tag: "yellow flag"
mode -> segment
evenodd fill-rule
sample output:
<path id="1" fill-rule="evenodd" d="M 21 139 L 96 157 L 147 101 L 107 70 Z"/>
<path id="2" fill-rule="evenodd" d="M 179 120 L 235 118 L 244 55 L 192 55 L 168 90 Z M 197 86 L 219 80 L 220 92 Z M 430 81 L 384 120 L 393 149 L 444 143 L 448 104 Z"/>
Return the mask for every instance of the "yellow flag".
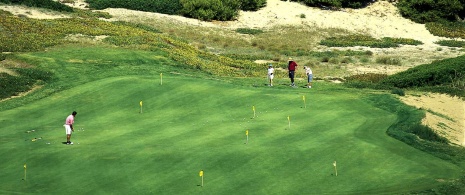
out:
<path id="1" fill-rule="evenodd" d="M 27 169 L 27 165 L 25 163 L 24 165 L 24 169 Z"/>
<path id="2" fill-rule="evenodd" d="M 140 106 L 142 107 L 142 103 L 143 104 L 141 100 L 140 102 Z"/>
<path id="3" fill-rule="evenodd" d="M 199 176 L 202 177 L 203 177 L 203 171 L 202 169 L 199 173 Z"/>
<path id="4" fill-rule="evenodd" d="M 303 101 L 305 101 L 305 96 L 302 96 Z"/>
<path id="5" fill-rule="evenodd" d="M 249 130 L 246 130 L 246 134 L 247 136 L 249 132 L 247 131 Z"/>
<path id="6" fill-rule="evenodd" d="M 333 166 L 336 167 L 337 165 L 336 166 L 336 161 L 334 161 Z"/>
<path id="7" fill-rule="evenodd" d="M 290 116 L 287 117 L 288 121 L 290 121 Z"/>
<path id="8" fill-rule="evenodd" d="M 252 107 L 253 111 L 255 111 L 255 106 Z"/>

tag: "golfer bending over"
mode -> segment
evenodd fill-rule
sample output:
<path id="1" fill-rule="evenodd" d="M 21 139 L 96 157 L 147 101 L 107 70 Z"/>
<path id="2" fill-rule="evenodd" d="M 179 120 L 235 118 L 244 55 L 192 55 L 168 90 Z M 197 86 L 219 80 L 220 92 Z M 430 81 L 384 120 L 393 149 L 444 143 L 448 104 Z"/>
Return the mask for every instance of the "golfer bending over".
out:
<path id="1" fill-rule="evenodd" d="M 71 136 L 72 132 L 74 132 L 73 124 L 74 122 L 74 118 L 77 114 L 76 110 L 75 112 L 74 110 L 71 115 L 70 115 L 66 118 L 65 125 L 64 124 L 65 128 L 67 137 L 67 142 L 65 143 L 69 145 L 71 144 L 72 146 L 73 142 L 70 141 Z"/>

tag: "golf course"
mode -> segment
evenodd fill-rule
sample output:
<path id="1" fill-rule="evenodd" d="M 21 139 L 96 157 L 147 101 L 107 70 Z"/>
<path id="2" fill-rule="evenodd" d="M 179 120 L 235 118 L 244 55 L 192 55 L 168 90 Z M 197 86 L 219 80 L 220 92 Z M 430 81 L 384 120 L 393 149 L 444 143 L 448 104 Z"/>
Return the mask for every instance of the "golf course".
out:
<path id="1" fill-rule="evenodd" d="M 410 96 L 419 98 L 435 93 L 463 100 L 465 85 L 465 51 L 457 40 L 440 44 L 429 40 L 437 37 L 424 30 L 418 40 L 393 36 L 380 38 L 356 34 L 333 27 L 320 27 L 310 21 L 312 15 L 320 17 L 331 16 L 345 18 L 348 13 L 309 8 L 301 3 L 273 0 L 265 1 L 257 12 L 241 12 L 251 20 L 255 17 L 284 22 L 289 20 L 280 15 L 262 16 L 274 9 L 297 9 L 303 13 L 293 18 L 306 25 L 242 28 L 233 26 L 248 20 L 240 15 L 238 21 L 214 22 L 144 12 L 137 15 L 130 11 L 103 7 L 104 1 L 46 1 L 42 4 L 18 5 L 16 1 L 0 0 L 0 194 L 204 194 L 221 195 L 240 194 L 275 195 L 294 194 L 465 194 L 465 156 L 463 130 L 449 124 L 460 123 L 460 119 L 426 107 L 409 106 L 402 100 Z M 66 144 L 65 120 L 73 111 L 77 112 L 70 144 Z M 287 66 L 290 57 L 297 60 L 296 87 L 290 87 Z M 308 88 L 304 65 L 314 70 L 312 88 Z M 429 126 L 422 123 L 428 113 L 440 119 L 435 125 Z M 266 73 L 270 65 L 275 68 L 273 86 L 269 85 Z M 351 9 L 356 22 L 370 16 Z M 188 6 L 187 1 L 167 1 L 173 6 Z M 394 5 L 383 0 L 373 5 L 383 8 Z M 92 3 L 100 8 L 93 11 Z M 218 24 L 230 27 L 211 27 Z M 35 14 L 48 16 L 33 18 Z"/>
<path id="2" fill-rule="evenodd" d="M 386 130 L 396 122 L 397 114 L 381 108 L 374 103 L 382 101 L 395 106 L 403 106 L 395 96 L 374 91 L 345 88 L 336 84 L 316 82 L 312 91 L 302 87 L 289 89 L 285 80 L 274 88 L 267 87 L 264 80 L 253 80 L 241 83 L 189 76 L 187 71 L 173 72 L 168 65 L 176 62 L 164 60 L 163 53 L 135 51 L 101 47 L 64 47 L 43 52 L 27 53 L 16 56 L 22 60 L 39 62 L 38 67 L 47 68 L 64 81 L 56 83 L 66 89 L 23 105 L 1 110 L 1 132 L 2 177 L 0 194 L 33 193 L 57 194 L 68 191 L 78 194 L 241 194 L 382 194 L 403 193 L 431 188 L 459 177 L 462 169 L 458 166 L 411 147 L 387 135 Z M 65 118 L 74 110 L 78 112 L 72 137 L 73 145 L 62 144 L 66 139 L 63 126 Z M 3 107 L 10 102 L 30 101 L 25 96 L 0 103 Z M 204 171 L 204 186 L 199 175 L 200 170 Z M 255 88 L 246 82 L 258 82 Z M 90 67 L 82 65 L 94 61 Z M 248 141 L 245 133 L 248 129 Z"/>

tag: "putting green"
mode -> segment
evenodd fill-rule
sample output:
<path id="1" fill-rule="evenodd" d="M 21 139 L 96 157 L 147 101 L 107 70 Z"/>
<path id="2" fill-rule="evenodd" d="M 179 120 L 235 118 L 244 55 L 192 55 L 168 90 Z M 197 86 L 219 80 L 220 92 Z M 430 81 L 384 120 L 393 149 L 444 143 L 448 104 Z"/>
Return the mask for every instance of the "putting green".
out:
<path id="1" fill-rule="evenodd" d="M 141 77 L 114 77 L 89 83 L 64 91 L 22 107 L 0 112 L 0 148 L 1 162 L 0 193 L 85 194 L 317 194 L 392 194 L 427 189 L 459 177 L 461 168 L 411 147 L 386 135 L 386 129 L 396 121 L 396 115 L 374 107 L 365 97 L 369 92 L 322 85 L 311 90 L 299 89 L 253 88 L 228 84 L 219 81 L 195 79 L 165 74 L 162 86 L 157 78 Z M 78 112 L 72 146 L 61 144 L 65 139 L 63 124 L 65 119 L 74 109 Z M 204 170 L 204 186 L 200 188 L 201 180 L 198 174 L 200 170 Z M 24 163 L 27 163 L 27 178 L 24 182 Z M 246 145 L 245 130 L 249 130 L 249 141 Z M 143 101 L 142 114 L 139 105 L 139 101 Z M 257 109 L 254 119 L 252 105 Z M 337 162 L 337 177 L 333 164 Z M 302 96 L 306 96 L 306 106 L 303 102 Z M 35 141 L 31 139 L 42 137 Z"/>

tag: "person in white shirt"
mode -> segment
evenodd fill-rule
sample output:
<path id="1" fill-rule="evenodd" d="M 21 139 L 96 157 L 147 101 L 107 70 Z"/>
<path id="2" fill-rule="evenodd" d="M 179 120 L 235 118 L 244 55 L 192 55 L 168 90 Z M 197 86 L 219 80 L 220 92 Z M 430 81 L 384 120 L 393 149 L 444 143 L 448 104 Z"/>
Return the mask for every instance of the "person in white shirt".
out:
<path id="1" fill-rule="evenodd" d="M 267 72 L 269 82 L 269 86 L 273 86 L 274 71 L 274 67 L 273 69 L 272 64 L 269 64 L 268 69 L 268 74 Z"/>
<path id="2" fill-rule="evenodd" d="M 308 88 L 312 88 L 312 84 L 313 76 L 312 69 L 311 71 L 310 67 L 304 66 L 305 71 L 308 78 L 307 86 Z"/>

